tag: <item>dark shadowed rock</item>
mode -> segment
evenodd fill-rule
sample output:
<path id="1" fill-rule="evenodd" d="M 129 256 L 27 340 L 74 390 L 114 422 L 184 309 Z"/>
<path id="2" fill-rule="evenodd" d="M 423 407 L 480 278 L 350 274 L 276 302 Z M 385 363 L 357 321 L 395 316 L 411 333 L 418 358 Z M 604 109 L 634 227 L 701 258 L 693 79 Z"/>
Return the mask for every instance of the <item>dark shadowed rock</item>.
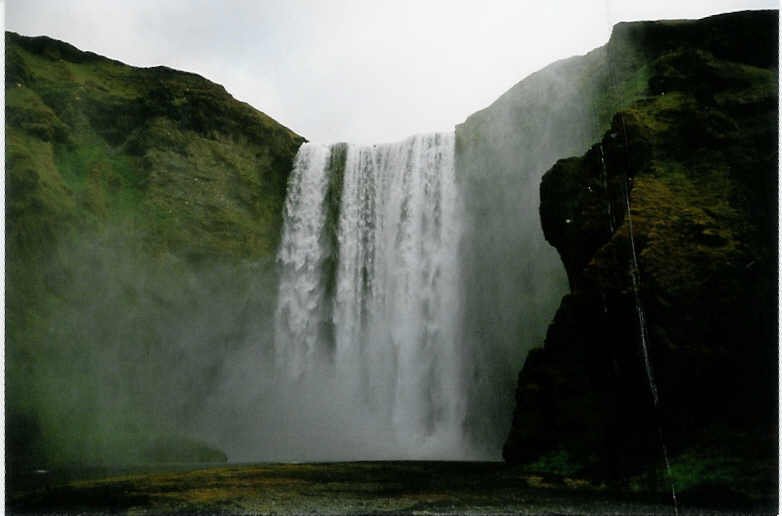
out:
<path id="1" fill-rule="evenodd" d="M 605 478 L 626 480 L 645 475 L 659 489 L 666 489 L 658 422 L 673 457 L 673 477 L 693 500 L 715 485 L 732 488 L 734 501 L 772 497 L 776 486 L 777 350 L 777 68 L 769 49 L 776 48 L 777 12 L 754 12 L 720 16 L 693 22 L 619 24 L 611 40 L 637 45 L 649 74 L 647 94 L 616 114 L 602 140 L 581 157 L 559 160 L 542 179 L 540 213 L 546 239 L 556 247 L 567 270 L 571 288 L 549 329 L 543 348 L 531 354 L 519 377 L 516 409 L 504 456 L 509 462 L 528 462 L 558 447 L 581 459 L 585 471 Z M 661 404 L 655 411 L 641 354 L 639 325 L 631 281 L 632 259 L 631 223 L 640 276 L 640 295 L 645 314 L 649 352 Z M 628 219 L 624 198 L 625 186 L 629 192 L 631 211 Z M 759 457 L 750 451 L 752 442 L 762 450 Z"/>

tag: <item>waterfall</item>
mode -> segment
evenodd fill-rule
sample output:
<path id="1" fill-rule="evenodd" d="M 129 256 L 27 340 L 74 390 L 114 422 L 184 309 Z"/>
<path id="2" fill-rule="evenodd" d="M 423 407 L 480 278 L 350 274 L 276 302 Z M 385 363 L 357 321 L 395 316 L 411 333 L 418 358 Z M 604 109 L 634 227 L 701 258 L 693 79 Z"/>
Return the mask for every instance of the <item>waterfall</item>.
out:
<path id="1" fill-rule="evenodd" d="M 284 222 L 278 259 L 281 264 L 281 287 L 279 291 L 275 330 L 276 355 L 278 368 L 288 369 L 294 377 L 301 375 L 309 362 L 318 358 L 320 329 L 324 316 L 324 288 L 322 276 L 322 268 L 325 255 L 322 236 L 325 220 L 324 198 L 328 180 L 326 171 L 330 150 L 327 146 L 307 143 L 302 146 L 296 156 L 288 190 L 284 214 Z"/>
<path id="2" fill-rule="evenodd" d="M 304 144 L 298 153 L 288 188 L 282 238 L 278 259 L 281 269 L 276 325 L 275 350 L 277 369 L 291 390 L 309 398 L 311 390 L 328 389 L 335 408 L 323 407 L 324 417 L 342 417 L 346 427 L 372 426 L 386 430 L 386 458 L 467 458 L 470 454 L 464 435 L 465 401 L 469 387 L 463 372 L 464 349 L 460 340 L 461 298 L 458 249 L 463 216 L 454 173 L 454 133 L 416 135 L 396 144 L 348 145 L 341 164 L 333 166 L 338 146 Z M 329 207 L 326 199 L 334 185 L 340 185 L 337 225 L 333 230 L 327 222 Z M 336 268 L 327 266 L 331 255 L 336 258 Z M 380 437 L 368 432 L 366 438 L 376 440 Z"/>

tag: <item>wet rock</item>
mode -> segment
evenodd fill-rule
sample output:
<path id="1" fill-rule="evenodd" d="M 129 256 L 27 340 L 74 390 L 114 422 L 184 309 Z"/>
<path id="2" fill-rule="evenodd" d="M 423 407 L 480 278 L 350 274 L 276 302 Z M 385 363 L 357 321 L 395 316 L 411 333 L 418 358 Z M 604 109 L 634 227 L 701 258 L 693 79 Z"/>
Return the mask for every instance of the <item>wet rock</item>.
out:
<path id="1" fill-rule="evenodd" d="M 506 461 L 527 463 L 559 447 L 583 461 L 584 470 L 605 478 L 624 479 L 662 467 L 659 423 L 676 465 L 679 454 L 697 444 L 704 428 L 716 422 L 729 428 L 710 444 L 716 455 L 753 470 L 775 471 L 776 451 L 765 439 L 765 459 L 750 458 L 736 442 L 743 429 L 753 428 L 762 434 L 776 431 L 776 286 L 777 238 L 772 227 L 777 219 L 777 71 L 773 62 L 761 60 L 740 42 L 733 48 L 726 42 L 745 38 L 737 28 L 753 27 L 763 40 L 778 17 L 774 11 L 718 17 L 667 27 L 663 24 L 629 24 L 616 29 L 611 42 L 633 40 L 651 72 L 647 91 L 653 95 L 639 100 L 614 116 L 611 129 L 584 156 L 559 160 L 542 179 L 540 213 L 545 236 L 558 250 L 568 273 L 571 292 L 562 302 L 541 350 L 531 354 L 519 377 L 516 410 L 504 453 Z M 652 373 L 661 401 L 655 409 L 642 358 L 639 319 L 633 292 L 634 249 Z M 770 473 L 744 476 L 726 472 L 737 494 L 735 499 Z M 696 35 L 725 23 L 718 39 L 698 41 Z M 626 213 L 625 190 L 631 206 L 631 220 Z M 687 475 L 687 466 L 680 466 L 674 474 Z M 609 206 L 616 223 L 610 230 Z M 672 31 L 666 45 L 662 34 Z"/>

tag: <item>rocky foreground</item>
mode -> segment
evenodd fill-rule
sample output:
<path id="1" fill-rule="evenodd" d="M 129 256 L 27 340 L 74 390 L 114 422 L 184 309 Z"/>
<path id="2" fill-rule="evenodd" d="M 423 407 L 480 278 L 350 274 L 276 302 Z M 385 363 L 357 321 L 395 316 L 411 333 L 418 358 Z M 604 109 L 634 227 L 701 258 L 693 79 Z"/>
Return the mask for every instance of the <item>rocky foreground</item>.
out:
<path id="1" fill-rule="evenodd" d="M 673 507 L 667 495 L 649 495 L 639 490 L 622 492 L 574 478 L 536 474 L 531 471 L 498 463 L 426 462 L 349 462 L 344 463 L 242 465 L 190 468 L 172 466 L 152 472 L 115 471 L 108 476 L 85 478 L 63 473 L 37 473 L 18 480 L 6 507 L 13 513 L 69 512 L 109 512 L 150 514 L 173 513 L 371 513 L 446 513 L 607 514 L 673 514 Z M 737 512 L 775 512 L 773 500 L 758 504 L 704 498 L 688 502 L 679 508 L 681 514 L 731 514 Z"/>

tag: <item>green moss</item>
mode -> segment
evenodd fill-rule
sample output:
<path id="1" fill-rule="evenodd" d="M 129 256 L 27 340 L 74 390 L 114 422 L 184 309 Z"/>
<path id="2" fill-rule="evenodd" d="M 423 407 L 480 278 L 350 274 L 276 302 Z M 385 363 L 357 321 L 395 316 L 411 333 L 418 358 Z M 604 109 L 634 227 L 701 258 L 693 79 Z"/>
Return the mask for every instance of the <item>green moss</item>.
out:
<path id="1" fill-rule="evenodd" d="M 633 24 L 617 28 L 614 35 L 639 38 L 649 75 L 646 93 L 617 112 L 603 138 L 581 157 L 559 160 L 542 178 L 540 212 L 546 239 L 557 248 L 568 271 L 571 287 L 548 331 L 543 351 L 529 357 L 519 378 L 516 413 L 505 454 L 512 460 L 527 461 L 539 458 L 538 467 L 557 468 L 559 449 L 575 458 L 588 442 L 597 455 L 589 474 L 614 481 L 631 476 L 634 489 L 669 494 L 657 427 L 661 426 L 672 461 L 672 474 L 685 506 L 749 507 L 772 499 L 776 492 L 776 400 L 777 360 L 776 267 L 778 250 L 776 233 L 778 177 L 777 74 L 775 62 L 758 58 L 757 47 L 727 25 L 716 42 L 712 24 L 725 19 L 673 24 Z M 647 351 L 660 404 L 652 407 L 648 374 L 638 354 L 641 341 Z M 765 27 L 779 17 L 774 13 L 737 14 L 731 23 L 746 21 Z M 631 55 L 619 60 L 618 69 L 637 58 Z M 638 300 L 643 308 L 643 320 L 639 322 Z"/>
<path id="2" fill-rule="evenodd" d="M 332 145 L 327 171 L 329 182 L 324 201 L 326 207 L 325 232 L 329 241 L 328 246 L 329 251 L 324 266 L 326 270 L 326 288 L 327 296 L 331 296 L 335 288 L 338 262 L 338 228 L 344 176 L 348 147 L 346 143 Z"/>
<path id="3" fill-rule="evenodd" d="M 710 426 L 700 435 L 697 443 L 671 458 L 671 469 L 666 470 L 661 463 L 656 472 L 659 493 L 669 491 L 671 481 L 679 495 L 680 503 L 691 506 L 711 506 L 725 508 L 738 504 L 747 507 L 767 501 L 771 492 L 776 488 L 774 465 L 770 464 L 764 453 L 776 447 L 771 436 L 754 431 L 739 432 L 723 426 Z M 636 475 L 628 481 L 631 490 L 638 492 L 648 489 L 647 479 Z"/>
<path id="4" fill-rule="evenodd" d="M 574 460 L 565 449 L 561 448 L 545 454 L 535 461 L 525 465 L 524 468 L 526 471 L 551 474 L 568 477 L 578 473 L 583 469 L 584 465 L 581 461 Z"/>
<path id="5" fill-rule="evenodd" d="M 107 472 L 105 477 L 66 481 L 44 478 L 36 486 L 12 493 L 8 505 L 14 512 L 48 512 L 54 510 L 73 512 L 94 512 L 119 511 L 154 513 L 323 513 L 343 514 L 437 512 L 480 514 L 515 513 L 546 514 L 560 512 L 587 514 L 595 512 L 659 514 L 671 509 L 666 502 L 651 504 L 622 498 L 620 493 L 597 489 L 589 483 L 574 479 L 548 481 L 540 476 L 523 474 L 497 463 L 455 462 L 385 461 L 308 464 L 277 464 L 200 467 L 171 465 L 165 468 Z"/>
<path id="6" fill-rule="evenodd" d="M 149 398 L 140 391 L 108 410 L 100 394 L 115 383 L 100 371 L 112 350 L 132 354 L 138 348 L 160 357 L 171 344 L 160 333 L 160 313 L 186 311 L 181 301 L 167 299 L 172 292 L 181 292 L 182 284 L 197 284 L 198 274 L 226 266 L 238 280 L 245 262 L 265 263 L 272 259 L 278 243 L 287 176 L 302 138 L 246 104 L 235 100 L 222 87 L 193 74 L 162 68 L 137 69 L 48 38 L 28 38 L 6 32 L 7 325 L 8 413 L 12 464 L 75 461 L 128 460 L 133 438 L 128 427 L 149 420 Z M 139 363 L 120 367 L 123 382 L 144 372 Z M 213 291 L 233 289 L 230 278 Z M 138 289 L 134 282 L 152 281 L 147 289 Z M 166 375 L 158 371 L 157 382 Z"/>

